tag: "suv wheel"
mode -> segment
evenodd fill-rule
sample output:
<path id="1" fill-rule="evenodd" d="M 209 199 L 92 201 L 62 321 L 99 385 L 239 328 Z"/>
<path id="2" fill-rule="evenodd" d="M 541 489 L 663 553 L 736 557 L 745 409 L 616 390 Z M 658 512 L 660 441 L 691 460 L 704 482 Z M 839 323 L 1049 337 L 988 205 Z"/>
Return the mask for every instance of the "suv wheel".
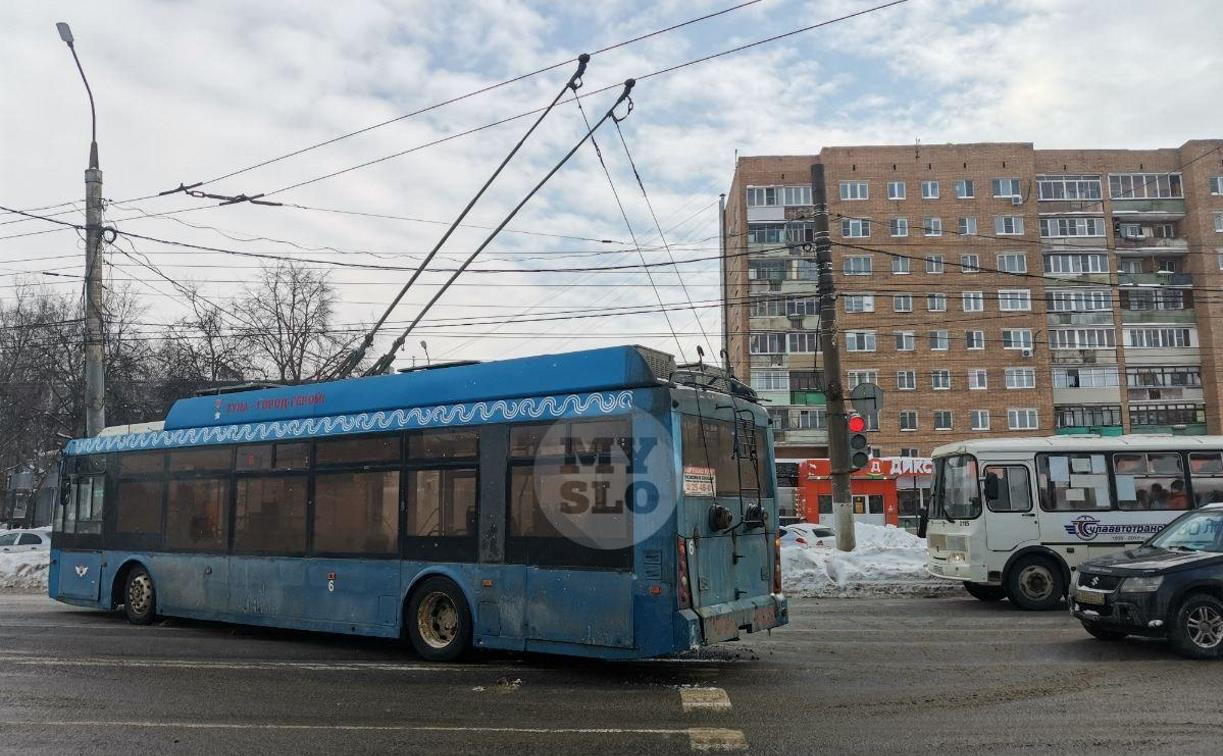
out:
<path id="1" fill-rule="evenodd" d="M 1192 658 L 1205 659 L 1218 658 L 1223 651 L 1223 603 L 1209 594 L 1198 593 L 1190 595 L 1182 602 L 1177 611 L 1170 632 L 1170 639 L 1174 648 L 1181 654 Z"/>

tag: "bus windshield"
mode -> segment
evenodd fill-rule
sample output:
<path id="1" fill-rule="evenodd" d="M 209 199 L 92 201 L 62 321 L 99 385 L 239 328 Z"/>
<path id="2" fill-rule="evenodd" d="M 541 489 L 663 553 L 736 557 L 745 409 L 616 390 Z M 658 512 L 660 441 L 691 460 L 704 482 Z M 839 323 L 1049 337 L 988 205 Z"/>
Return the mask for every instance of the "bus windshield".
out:
<path id="1" fill-rule="evenodd" d="M 932 516 L 948 520 L 959 519 L 973 519 L 981 515 L 981 501 L 978 486 L 977 463 L 972 455 L 956 455 L 937 459 L 935 463 L 935 489 Z"/>

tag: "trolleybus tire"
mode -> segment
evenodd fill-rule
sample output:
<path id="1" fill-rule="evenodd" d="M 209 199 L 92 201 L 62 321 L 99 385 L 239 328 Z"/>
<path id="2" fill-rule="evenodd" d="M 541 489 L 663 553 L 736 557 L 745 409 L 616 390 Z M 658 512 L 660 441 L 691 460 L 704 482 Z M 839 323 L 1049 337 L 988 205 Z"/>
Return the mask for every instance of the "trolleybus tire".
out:
<path id="1" fill-rule="evenodd" d="M 144 567 L 136 564 L 127 571 L 124 592 L 124 613 L 129 622 L 136 625 L 147 625 L 152 623 L 156 616 L 156 591 L 152 577 Z"/>
<path id="2" fill-rule="evenodd" d="M 465 653 L 471 644 L 473 624 L 471 613 L 463 593 L 453 581 L 441 576 L 433 576 L 425 579 L 414 589 L 405 612 L 404 621 L 410 642 L 418 655 L 429 661 L 453 661 Z"/>
<path id="3" fill-rule="evenodd" d="M 1021 557 L 1009 570 L 1006 578 L 1007 594 L 1012 603 L 1021 608 L 1028 610 L 1042 611 L 1056 608 L 1065 593 L 1065 579 L 1059 565 L 1048 557 L 1036 555 Z"/>
<path id="4" fill-rule="evenodd" d="M 1169 632 L 1169 639 L 1174 649 L 1182 655 L 1197 659 L 1215 659 L 1223 655 L 1223 602 L 1211 595 L 1204 593 L 1191 593 L 1182 601 L 1174 614 Z"/>
<path id="5" fill-rule="evenodd" d="M 963 585 L 966 591 L 973 597 L 981 601 L 988 602 L 993 602 L 998 601 L 1006 597 L 1007 593 L 1005 587 L 964 581 Z"/>
<path id="6" fill-rule="evenodd" d="M 1087 633 L 1099 640 L 1110 642 L 1120 641 L 1126 637 L 1126 633 L 1105 629 L 1100 627 L 1095 623 L 1085 621 L 1081 621 L 1082 626 Z"/>

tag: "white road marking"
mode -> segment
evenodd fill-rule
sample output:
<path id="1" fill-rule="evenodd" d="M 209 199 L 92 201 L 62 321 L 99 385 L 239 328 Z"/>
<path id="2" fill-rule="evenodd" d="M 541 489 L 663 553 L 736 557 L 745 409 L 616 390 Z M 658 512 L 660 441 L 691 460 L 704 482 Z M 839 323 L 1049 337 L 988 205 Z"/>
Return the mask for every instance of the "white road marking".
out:
<path id="1" fill-rule="evenodd" d="M 725 690 L 717 687 L 686 687 L 680 689 L 680 694 L 683 712 L 704 711 L 713 711 L 717 712 L 728 711 L 732 708 L 729 697 Z"/>
<path id="2" fill-rule="evenodd" d="M 151 668 L 236 670 L 248 671 L 253 670 L 295 669 L 326 672 L 345 671 L 435 672 L 439 671 L 454 672 L 487 672 L 494 669 L 514 669 L 509 666 L 436 665 L 338 661 L 331 662 L 325 661 L 300 662 L 292 661 L 267 661 L 231 662 L 176 659 L 70 658 L 17 656 L 0 654 L 0 661 L 15 665 L 27 666 Z"/>
<path id="3" fill-rule="evenodd" d="M 704 752 L 711 751 L 745 751 L 749 748 L 747 741 L 742 731 L 729 729 L 715 728 L 692 728 L 688 730 L 691 750 Z"/>
<path id="4" fill-rule="evenodd" d="M 688 736 L 692 751 L 735 751 L 747 749 L 747 741 L 742 731 L 717 728 L 691 728 L 677 729 L 655 728 L 564 728 L 410 725 L 371 725 L 197 722 L 117 721 L 85 720 L 28 721 L 0 720 L 2 727 L 63 728 L 91 728 L 104 727 L 200 730 L 291 731 L 395 732 L 416 732 L 492 734 L 563 735 L 631 735 Z"/>

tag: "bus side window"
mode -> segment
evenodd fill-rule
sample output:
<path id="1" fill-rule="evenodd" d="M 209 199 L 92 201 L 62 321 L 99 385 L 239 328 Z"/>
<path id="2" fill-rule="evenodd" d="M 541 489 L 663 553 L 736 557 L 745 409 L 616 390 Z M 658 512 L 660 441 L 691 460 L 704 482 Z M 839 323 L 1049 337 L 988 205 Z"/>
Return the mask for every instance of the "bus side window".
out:
<path id="1" fill-rule="evenodd" d="M 1190 505 L 1179 453 L 1174 452 L 1152 453 L 1120 453 L 1112 455 L 1119 510 L 1172 510 L 1189 509 Z"/>
<path id="2" fill-rule="evenodd" d="M 1105 454 L 1037 454 L 1036 459 L 1041 509 L 1047 511 L 1099 511 L 1112 509 Z"/>
<path id="3" fill-rule="evenodd" d="M 1219 452 L 1191 452 L 1189 456 L 1189 469 L 1191 476 L 1191 485 L 1193 493 L 1193 507 L 1199 507 L 1214 503 L 1223 502 L 1223 455 Z"/>
<path id="4" fill-rule="evenodd" d="M 986 503 L 991 512 L 1026 512 L 1032 509 L 1032 501 L 1028 469 L 1020 465 L 1005 466 L 999 465 L 984 467 Z"/>

